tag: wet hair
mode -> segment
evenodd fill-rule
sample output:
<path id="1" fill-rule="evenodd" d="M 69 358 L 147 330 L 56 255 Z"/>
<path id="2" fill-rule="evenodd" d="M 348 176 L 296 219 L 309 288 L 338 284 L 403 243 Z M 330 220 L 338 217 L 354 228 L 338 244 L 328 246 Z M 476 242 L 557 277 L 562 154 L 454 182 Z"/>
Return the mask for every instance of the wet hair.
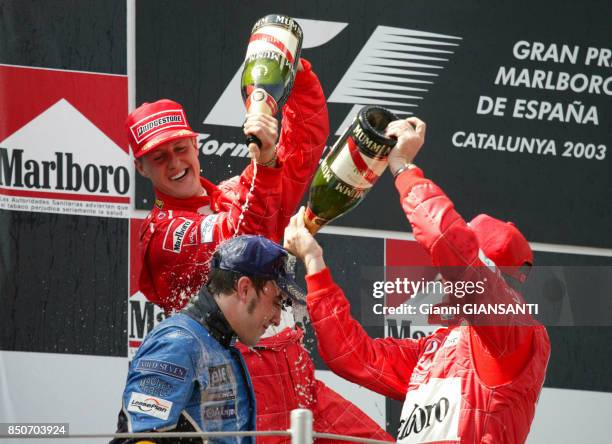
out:
<path id="1" fill-rule="evenodd" d="M 261 292 L 266 284 L 270 279 L 245 275 L 232 271 L 215 268 L 212 268 L 209 273 L 208 277 L 207 288 L 212 295 L 229 294 L 235 290 L 236 283 L 240 277 L 245 276 L 249 278 L 253 284 L 257 293 Z"/>

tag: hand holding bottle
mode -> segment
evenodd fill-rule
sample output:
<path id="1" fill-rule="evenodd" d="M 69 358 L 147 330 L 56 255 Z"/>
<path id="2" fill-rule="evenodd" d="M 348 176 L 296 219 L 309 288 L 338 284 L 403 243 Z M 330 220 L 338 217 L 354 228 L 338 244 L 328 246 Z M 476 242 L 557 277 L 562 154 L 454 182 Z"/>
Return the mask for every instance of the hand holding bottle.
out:
<path id="1" fill-rule="evenodd" d="M 265 114 L 247 114 L 246 119 L 243 125 L 243 131 L 246 136 L 255 136 L 261 141 L 261 149 L 254 143 L 249 144 L 249 156 L 255 160 L 259 164 L 270 166 L 276 155 L 276 143 L 278 136 L 278 122 L 275 117 Z"/>
<path id="2" fill-rule="evenodd" d="M 270 14 L 258 20 L 252 28 L 241 78 L 241 92 L 248 114 L 264 114 L 275 116 L 287 99 L 291 91 L 296 70 L 304 70 L 299 59 L 303 37 L 302 29 L 296 21 L 288 16 L 276 14 Z M 258 150 L 266 151 L 262 141 L 255 133 L 246 133 L 251 157 L 258 159 Z M 271 155 L 268 162 L 273 163 L 274 159 Z M 267 162 L 259 160 L 258 162 L 267 166 Z"/>
<path id="3" fill-rule="evenodd" d="M 305 265 L 307 274 L 312 274 L 320 271 L 326 267 L 325 263 L 323 259 L 323 251 L 321 247 L 305 226 L 304 217 L 305 207 L 302 206 L 296 214 L 291 219 L 285 230 L 284 237 L 284 248 L 301 260 Z"/>
<path id="4" fill-rule="evenodd" d="M 395 176 L 397 171 L 413 161 L 421 148 L 425 140 L 426 126 L 425 122 L 416 117 L 410 117 L 410 118 L 393 121 L 386 127 L 385 136 L 396 138 L 397 142 L 395 146 L 391 151 L 388 158 L 390 172 Z"/>

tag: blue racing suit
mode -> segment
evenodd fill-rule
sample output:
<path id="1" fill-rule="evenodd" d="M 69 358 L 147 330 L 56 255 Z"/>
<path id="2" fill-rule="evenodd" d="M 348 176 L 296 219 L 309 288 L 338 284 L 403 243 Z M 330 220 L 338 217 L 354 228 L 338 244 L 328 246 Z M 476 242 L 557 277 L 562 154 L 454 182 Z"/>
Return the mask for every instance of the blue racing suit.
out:
<path id="1" fill-rule="evenodd" d="M 214 299 L 204 287 L 193 303 L 180 313 L 166 319 L 148 334 L 130 365 L 118 424 L 118 432 L 169 431 L 237 431 L 254 430 L 256 422 L 255 398 L 249 375 L 240 352 L 234 347 L 235 335 Z M 237 444 L 255 444 L 252 437 L 209 439 L 210 443 Z M 162 439 L 146 439 L 155 442 L 187 442 L 202 443 L 201 439 L 192 440 Z M 111 442 L 125 444 L 139 441 L 118 439 Z"/>

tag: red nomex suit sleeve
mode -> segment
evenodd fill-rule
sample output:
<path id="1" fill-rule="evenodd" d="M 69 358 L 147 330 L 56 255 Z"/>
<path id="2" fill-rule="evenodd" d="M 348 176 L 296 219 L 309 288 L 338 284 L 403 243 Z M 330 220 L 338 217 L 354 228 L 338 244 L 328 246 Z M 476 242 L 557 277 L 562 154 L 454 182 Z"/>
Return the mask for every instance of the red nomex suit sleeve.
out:
<path id="1" fill-rule="evenodd" d="M 234 236 L 238 227 L 237 234 L 259 234 L 270 237 L 275 233 L 280 203 L 281 185 L 280 169 L 260 167 L 255 179 L 255 186 L 249 198 L 248 206 L 243 215 L 243 203 L 249 191 L 253 172 L 252 163 L 245 170 L 239 178 L 231 196 L 225 194 L 212 184 L 206 181 L 206 187 L 211 200 L 211 208 L 214 214 L 202 215 L 192 211 L 168 210 L 154 210 L 143 224 L 141 235 L 141 243 L 143 266 L 140 278 L 140 289 L 148 299 L 163 308 L 166 313 L 183 308 L 189 300 L 205 282 L 208 271 L 208 263 L 218 244 Z"/>
<path id="2" fill-rule="evenodd" d="M 395 183 L 399 192 L 403 209 L 412 227 L 415 238 L 430 254 L 434 266 L 445 267 L 459 267 L 454 270 L 447 268 L 445 276 L 448 280 L 477 281 L 484 282 L 484 291 L 480 302 L 513 304 L 522 301 L 521 295 L 506 284 L 498 269 L 491 269 L 479 259 L 479 246 L 476 236 L 463 219 L 455 210 L 452 202 L 439 186 L 425 178 L 420 168 L 412 168 L 399 175 Z M 503 325 L 486 325 L 490 324 L 500 324 L 500 320 L 488 320 L 483 316 L 473 323 L 472 343 L 478 356 L 486 360 L 501 360 L 509 378 L 525 366 L 530 356 L 533 327 L 534 323 L 530 316 L 507 318 Z"/>
<path id="3" fill-rule="evenodd" d="M 319 272 L 305 277 L 308 288 L 307 305 L 311 321 L 317 337 L 318 349 L 323 359 L 333 372 L 346 379 L 388 397 L 399 400 L 404 400 L 411 374 L 423 349 L 424 340 L 384 338 L 372 339 L 363 328 L 350 314 L 350 305 L 343 292 L 338 285 L 333 282 L 330 272 L 327 268 Z"/>
<path id="4" fill-rule="evenodd" d="M 281 172 L 282 193 L 280 200 L 280 208 L 276 215 L 276 220 L 269 224 L 266 236 L 277 242 L 281 240 L 286 226 L 290 218 L 294 213 L 312 179 L 325 146 L 329 132 L 329 125 L 327 105 L 320 83 L 309 62 L 302 58 L 303 71 L 297 73 L 292 91 L 283 109 L 283 122 L 277 150 L 278 168 Z M 220 183 L 220 188 L 229 196 L 235 195 L 235 189 L 239 182 L 235 177 Z"/>
<path id="5" fill-rule="evenodd" d="M 221 190 L 216 199 L 216 206 L 215 210 L 224 215 L 217 225 L 217 235 L 220 242 L 236 235 L 251 234 L 258 234 L 269 238 L 277 232 L 277 226 L 282 196 L 282 170 L 258 165 L 254 185 L 251 192 L 251 186 L 254 170 L 253 161 L 245 169 L 234 185 L 231 193 L 225 193 Z M 243 206 L 248 197 L 247 207 Z"/>
<path id="6" fill-rule="evenodd" d="M 283 236 L 283 232 L 291 217 L 294 213 L 312 179 L 325 146 L 329 133 L 329 124 L 327 104 L 319 79 L 313 71 L 310 62 L 302 58 L 303 71 L 297 73 L 292 91 L 283 109 L 283 122 L 278 147 L 278 158 L 282 166 L 282 192 L 277 237 L 273 239 L 278 241 Z"/>

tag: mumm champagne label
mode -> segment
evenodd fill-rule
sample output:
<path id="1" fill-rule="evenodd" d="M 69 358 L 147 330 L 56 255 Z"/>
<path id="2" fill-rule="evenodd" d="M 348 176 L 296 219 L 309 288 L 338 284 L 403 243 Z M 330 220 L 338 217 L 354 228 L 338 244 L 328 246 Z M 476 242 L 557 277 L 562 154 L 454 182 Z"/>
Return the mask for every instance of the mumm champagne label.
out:
<path id="1" fill-rule="evenodd" d="M 329 166 L 327 161 L 323 161 L 321 165 L 321 172 L 323 176 L 328 183 L 333 183 L 333 190 L 337 191 L 346 196 L 352 199 L 355 198 L 360 198 L 364 193 L 366 188 L 359 188 L 352 184 L 351 184 L 345 179 L 340 176 Z M 345 177 L 349 176 L 347 174 Z"/>
<path id="2" fill-rule="evenodd" d="M 293 65 L 295 63 L 296 55 L 299 50 L 302 38 L 301 29 L 293 19 L 285 16 L 270 15 L 261 19 L 254 25 L 247 50 L 246 59 L 259 54 L 272 52 L 283 56 L 289 64 Z M 267 56 L 265 58 L 272 58 Z"/>
<path id="3" fill-rule="evenodd" d="M 264 89 L 258 88 L 253 90 L 247 99 L 245 103 L 246 108 L 249 112 L 254 113 L 261 113 L 270 115 L 274 115 L 278 112 L 278 107 L 276 102 Z"/>
<path id="4" fill-rule="evenodd" d="M 295 20 L 290 17 L 284 15 L 270 14 L 258 20 L 254 25 L 252 29 L 252 33 L 254 33 L 263 27 L 275 26 L 289 30 L 293 34 L 300 40 L 303 38 L 302 30 Z"/>
<path id="5" fill-rule="evenodd" d="M 363 130 L 363 129 L 360 125 L 356 125 L 353 130 L 352 136 L 357 142 L 362 152 L 367 156 L 374 158 L 386 158 L 392 148 L 390 145 L 376 142 L 369 137 Z"/>
<path id="6" fill-rule="evenodd" d="M 389 146 L 375 142 L 364 132 L 362 128 L 357 122 L 353 122 L 350 132 L 346 137 L 344 145 L 333 160 L 329 163 L 329 168 L 339 179 L 352 187 L 356 188 L 356 190 L 337 190 L 348 196 L 359 197 L 355 194 L 362 193 L 371 187 L 383 173 L 387 165 L 387 157 L 390 150 Z"/>
<path id="7" fill-rule="evenodd" d="M 263 59 L 267 59 L 272 61 L 276 63 L 280 68 L 280 72 L 285 72 L 286 69 L 290 69 L 292 65 L 286 57 L 282 54 L 278 52 L 274 51 L 265 50 L 248 55 L 245 60 L 245 67 L 256 60 Z M 269 73 L 267 72 L 258 73 L 259 76 L 264 77 Z M 262 69 L 261 67 L 256 69 Z M 251 48 L 249 45 L 249 49 Z"/>
<path id="8" fill-rule="evenodd" d="M 259 20 L 253 28 L 247 49 L 241 83 L 242 97 L 246 101 L 255 88 L 263 88 L 269 93 L 280 108 L 284 104 L 291 90 L 298 63 L 301 46 L 301 30 L 296 22 L 289 17 L 277 15 L 270 15 Z"/>

